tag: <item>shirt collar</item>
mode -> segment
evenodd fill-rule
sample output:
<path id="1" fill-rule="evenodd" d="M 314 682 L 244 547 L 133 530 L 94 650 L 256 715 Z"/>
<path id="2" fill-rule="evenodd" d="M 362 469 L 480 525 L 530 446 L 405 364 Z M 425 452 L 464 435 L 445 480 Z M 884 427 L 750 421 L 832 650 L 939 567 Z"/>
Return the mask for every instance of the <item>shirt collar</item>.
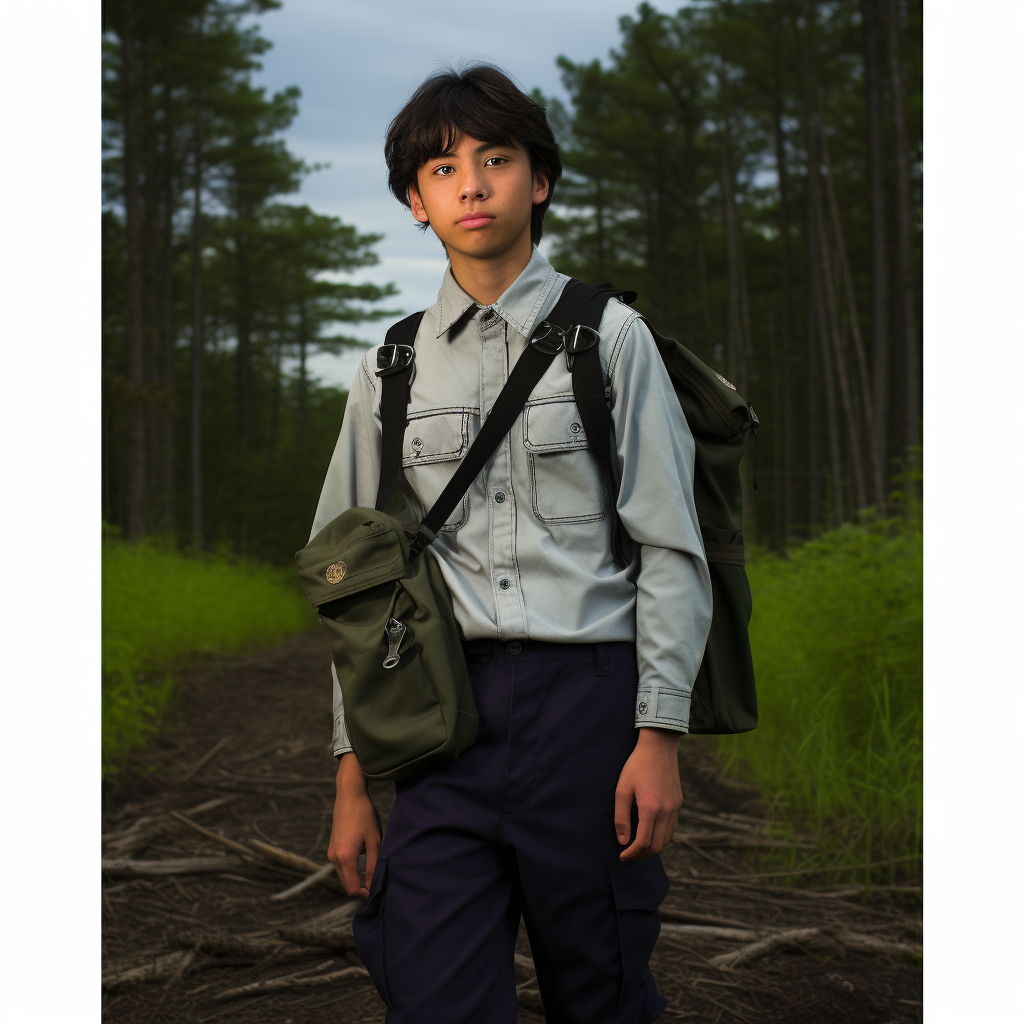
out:
<path id="1" fill-rule="evenodd" d="M 533 328 L 538 314 L 558 277 L 557 273 L 534 245 L 530 261 L 517 278 L 490 307 L 522 336 L 528 338 Z M 437 334 L 439 338 L 466 315 L 470 309 L 482 308 L 457 284 L 449 264 L 446 270 L 438 296 L 437 308 L 438 312 Z"/>

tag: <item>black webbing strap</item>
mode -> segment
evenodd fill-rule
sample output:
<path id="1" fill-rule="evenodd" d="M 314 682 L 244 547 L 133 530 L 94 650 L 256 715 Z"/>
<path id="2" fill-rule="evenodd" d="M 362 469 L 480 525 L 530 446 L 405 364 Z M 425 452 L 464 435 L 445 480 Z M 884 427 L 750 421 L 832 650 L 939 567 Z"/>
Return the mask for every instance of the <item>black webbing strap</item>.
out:
<path id="1" fill-rule="evenodd" d="M 407 423 L 410 383 L 413 370 L 413 359 L 409 359 L 406 365 L 398 346 L 414 347 L 416 333 L 425 311 L 419 311 L 395 324 L 388 330 L 384 346 L 379 350 L 377 375 L 381 382 L 381 396 L 380 409 L 382 429 L 379 482 L 375 505 L 376 511 L 383 511 L 391 496 L 401 471 L 404 436 Z"/>
<path id="2" fill-rule="evenodd" d="M 563 346 L 561 335 L 564 325 L 576 324 L 592 296 L 588 287 L 575 281 L 569 281 L 551 314 L 535 328 L 533 339 L 519 358 L 469 450 L 453 476 L 424 518 L 412 546 L 412 553 L 416 554 L 432 541 L 519 416 L 534 388 Z M 549 324 L 558 329 L 553 335 L 546 330 Z"/>
<path id="3" fill-rule="evenodd" d="M 574 399 L 586 434 L 588 447 L 598 463 L 607 485 L 613 515 L 611 545 L 614 561 L 623 569 L 631 560 L 630 541 L 615 511 L 618 497 L 618 483 L 613 469 L 611 448 L 613 427 L 599 355 L 599 347 L 596 343 L 579 351 L 574 357 L 571 368 Z M 608 299 L 621 294 L 605 285 L 589 287 L 590 294 L 577 323 L 597 332 Z"/>

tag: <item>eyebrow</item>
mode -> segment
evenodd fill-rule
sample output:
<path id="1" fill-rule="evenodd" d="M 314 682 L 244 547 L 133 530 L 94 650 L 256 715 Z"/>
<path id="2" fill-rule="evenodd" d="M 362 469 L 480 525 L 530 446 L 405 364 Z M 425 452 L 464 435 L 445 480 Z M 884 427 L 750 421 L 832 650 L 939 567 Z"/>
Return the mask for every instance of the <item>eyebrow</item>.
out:
<path id="1" fill-rule="evenodd" d="M 514 144 L 492 143 L 484 142 L 474 149 L 474 154 L 479 154 L 488 150 L 496 148 L 518 148 Z M 450 149 L 446 151 L 429 158 L 430 160 L 451 157 L 454 150 Z"/>

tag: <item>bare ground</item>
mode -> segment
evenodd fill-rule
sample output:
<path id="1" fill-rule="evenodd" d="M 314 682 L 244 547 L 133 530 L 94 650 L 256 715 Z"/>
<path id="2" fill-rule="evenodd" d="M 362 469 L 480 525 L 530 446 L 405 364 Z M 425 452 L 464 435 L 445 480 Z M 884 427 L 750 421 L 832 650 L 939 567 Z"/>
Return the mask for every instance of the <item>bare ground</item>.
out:
<path id="1" fill-rule="evenodd" d="M 669 1006 L 659 1021 L 711 1024 L 909 1024 L 922 1021 L 920 964 L 921 908 L 919 891 L 874 889 L 866 895 L 849 886 L 793 889 L 775 885 L 773 879 L 743 877 L 758 873 L 756 856 L 769 830 L 756 792 L 720 779 L 710 743 L 691 736 L 679 746 L 685 803 L 675 841 L 662 856 L 673 886 L 662 908 L 663 933 L 650 964 Z M 335 761 L 330 752 L 329 652 L 320 634 L 307 634 L 245 657 L 207 662 L 180 673 L 176 703 L 166 731 L 148 752 L 136 756 L 104 794 L 104 858 L 147 862 L 169 858 L 234 856 L 223 844 L 198 834 L 168 812 L 178 811 L 217 834 L 244 844 L 256 839 L 325 865 L 333 801 Z M 360 963 L 353 949 L 301 947 L 281 941 L 279 934 L 343 904 L 345 897 L 319 883 L 286 900 L 269 899 L 303 877 L 253 857 L 213 873 L 135 879 L 113 869 L 103 877 L 104 956 L 104 1020 L 110 1024 L 323 1024 L 378 1024 L 385 1010 L 371 983 L 357 971 L 324 984 L 225 999 L 224 992 L 258 981 L 306 973 L 308 977 L 335 973 Z M 766 955 L 730 967 L 710 962 L 717 956 L 750 948 L 752 940 L 796 929 L 812 929 L 781 943 Z M 527 959 L 521 962 L 521 1024 L 543 1020 Z M 223 946 L 230 936 L 256 936 L 270 942 L 268 954 Z M 115 980 L 118 972 L 161 963 L 151 981 Z M 374 796 L 386 819 L 391 797 L 388 785 L 375 785 Z M 212 935 L 223 945 L 216 951 L 196 937 Z M 529 947 L 521 931 L 518 951 L 529 958 Z M 743 927 L 736 935 L 706 930 Z"/>

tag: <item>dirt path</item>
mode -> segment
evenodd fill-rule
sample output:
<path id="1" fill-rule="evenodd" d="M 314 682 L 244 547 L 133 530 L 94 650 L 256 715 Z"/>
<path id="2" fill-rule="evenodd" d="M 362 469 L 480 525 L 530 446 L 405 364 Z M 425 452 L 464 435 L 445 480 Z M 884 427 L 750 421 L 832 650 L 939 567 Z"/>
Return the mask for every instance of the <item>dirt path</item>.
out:
<path id="1" fill-rule="evenodd" d="M 908 1024 L 922 1020 L 920 966 L 898 950 L 921 943 L 920 900 L 914 893 L 874 891 L 869 898 L 848 891 L 782 889 L 767 880 L 741 877 L 757 871 L 751 855 L 766 832 L 756 794 L 719 779 L 708 743 L 692 738 L 680 745 L 685 805 L 676 842 L 662 855 L 673 886 L 662 909 L 663 934 L 651 963 L 660 989 L 670 1002 L 660 1022 L 695 1021 L 704 1024 Z M 331 723 L 328 650 L 317 633 L 245 657 L 208 663 L 182 674 L 169 729 L 146 754 L 136 757 L 118 785 L 104 795 L 104 858 L 126 860 L 235 856 L 221 844 L 196 833 L 168 812 L 176 811 L 240 844 L 258 839 L 324 865 L 330 828 L 335 762 L 329 750 Z M 158 961 L 164 967 L 158 980 L 116 983 L 104 992 L 105 1024 L 353 1024 L 383 1021 L 384 1007 L 370 982 L 360 974 L 354 950 L 282 942 L 280 935 L 342 905 L 344 897 L 319 883 L 284 901 L 269 899 L 303 877 L 242 859 L 231 870 L 150 878 L 125 877 L 126 867 L 103 874 L 105 977 Z M 331 974 L 354 967 L 358 969 L 327 984 L 224 1000 L 223 992 L 265 979 L 299 974 Z M 711 962 L 714 957 L 747 948 L 753 940 L 794 929 L 810 929 L 767 954 L 731 969 Z M 521 1024 L 542 1021 L 527 960 L 521 961 Z M 228 948 L 223 942 L 238 935 L 262 938 L 264 947 Z M 387 785 L 373 793 L 383 812 L 390 806 Z M 755 935 L 691 930 L 740 927 Z M 528 958 L 529 948 L 521 932 L 519 952 Z"/>

